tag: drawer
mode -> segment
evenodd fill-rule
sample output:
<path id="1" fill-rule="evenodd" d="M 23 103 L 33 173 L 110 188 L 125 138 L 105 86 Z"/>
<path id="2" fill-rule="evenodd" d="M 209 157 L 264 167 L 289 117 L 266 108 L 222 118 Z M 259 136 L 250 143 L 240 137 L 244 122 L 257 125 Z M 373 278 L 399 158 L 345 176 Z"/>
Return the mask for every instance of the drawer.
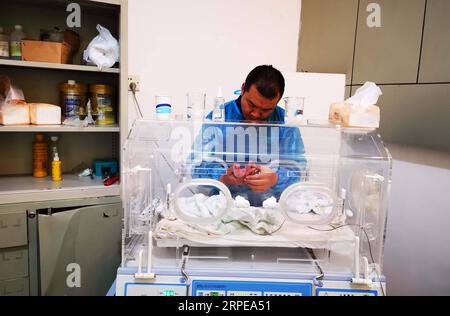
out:
<path id="1" fill-rule="evenodd" d="M 27 245 L 27 221 L 26 212 L 18 212 L 16 213 L 8 213 L 0 214 L 0 248 L 4 248 L 17 247 Z"/>
<path id="2" fill-rule="evenodd" d="M 29 296 L 29 279 L 27 278 L 23 278 L 19 279 L 16 279 L 4 281 L 0 281 L 0 296 Z"/>
<path id="3" fill-rule="evenodd" d="M 22 278 L 28 276 L 28 247 L 20 247 L 18 248 L 12 248 L 0 249 L 0 280 L 5 280 Z"/>

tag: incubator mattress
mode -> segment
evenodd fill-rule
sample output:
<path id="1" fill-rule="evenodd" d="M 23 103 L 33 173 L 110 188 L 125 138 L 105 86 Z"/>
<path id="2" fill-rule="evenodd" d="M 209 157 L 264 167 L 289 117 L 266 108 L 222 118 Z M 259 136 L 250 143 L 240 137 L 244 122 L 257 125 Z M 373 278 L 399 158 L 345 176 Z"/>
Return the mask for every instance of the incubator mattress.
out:
<path id="1" fill-rule="evenodd" d="M 181 245 L 196 247 L 272 247 L 295 248 L 327 249 L 342 254 L 347 254 L 352 251 L 353 247 L 349 247 L 354 241 L 355 236 L 350 227 L 346 226 L 330 231 L 330 226 L 317 227 L 311 228 L 306 226 L 302 226 L 286 221 L 280 229 L 271 235 L 257 235 L 247 228 L 243 227 L 237 229 L 228 234 L 218 236 L 205 231 L 201 231 L 190 225 L 178 220 L 172 221 L 164 219 L 159 223 L 155 236 L 159 247 L 173 247 Z"/>

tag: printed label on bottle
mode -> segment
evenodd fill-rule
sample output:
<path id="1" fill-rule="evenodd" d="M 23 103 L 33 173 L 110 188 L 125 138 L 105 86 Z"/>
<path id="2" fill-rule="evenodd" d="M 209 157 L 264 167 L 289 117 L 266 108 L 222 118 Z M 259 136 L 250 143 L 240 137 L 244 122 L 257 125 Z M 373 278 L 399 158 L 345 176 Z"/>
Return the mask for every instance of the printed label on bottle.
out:
<path id="1" fill-rule="evenodd" d="M 157 108 L 156 111 L 157 114 L 171 114 L 171 108 L 167 107 L 159 107 L 161 108 Z"/>
<path id="2" fill-rule="evenodd" d="M 82 101 L 80 96 L 76 94 L 65 94 L 64 97 L 64 106 L 65 104 L 64 114 L 65 118 L 71 118 L 79 116 L 77 114 L 81 105 Z"/>
<path id="3" fill-rule="evenodd" d="M 19 41 L 15 41 L 11 42 L 11 57 L 21 57 L 21 42 Z"/>
<path id="4" fill-rule="evenodd" d="M 115 119 L 114 110 L 112 104 L 112 99 L 110 94 L 96 94 L 97 104 L 97 109 L 98 115 L 97 124 L 100 125 L 111 125 L 115 123 Z"/>
<path id="5" fill-rule="evenodd" d="M 0 41 L 0 57 L 4 57 L 8 58 L 9 56 L 9 43 L 6 41 Z"/>

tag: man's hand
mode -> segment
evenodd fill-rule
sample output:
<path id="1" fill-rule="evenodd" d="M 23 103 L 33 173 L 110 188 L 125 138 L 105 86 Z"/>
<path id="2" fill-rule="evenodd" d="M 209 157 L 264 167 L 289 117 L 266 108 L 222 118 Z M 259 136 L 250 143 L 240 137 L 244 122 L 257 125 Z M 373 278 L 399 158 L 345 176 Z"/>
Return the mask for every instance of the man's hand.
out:
<path id="1" fill-rule="evenodd" d="M 236 168 L 240 166 L 238 165 L 234 165 L 228 169 L 225 175 L 224 175 L 220 177 L 220 181 L 226 185 L 244 185 L 244 177 L 237 177 L 235 174 Z"/>
<path id="2" fill-rule="evenodd" d="M 243 182 L 248 185 L 252 191 L 257 192 L 265 192 L 276 185 L 278 181 L 278 175 L 274 172 L 267 166 L 260 166 L 260 173 L 253 175 L 247 176 Z"/>

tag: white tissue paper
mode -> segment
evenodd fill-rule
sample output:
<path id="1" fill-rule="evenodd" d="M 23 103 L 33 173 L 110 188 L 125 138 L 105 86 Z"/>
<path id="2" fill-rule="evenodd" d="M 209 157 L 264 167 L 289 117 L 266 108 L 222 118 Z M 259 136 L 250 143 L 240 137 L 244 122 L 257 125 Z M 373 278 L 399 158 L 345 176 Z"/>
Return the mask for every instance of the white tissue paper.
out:
<path id="1" fill-rule="evenodd" d="M 382 95 L 382 91 L 375 83 L 371 82 L 367 82 L 360 88 L 359 88 L 353 96 L 344 102 L 357 106 L 369 106 L 376 105 L 380 96 Z"/>
<path id="2" fill-rule="evenodd" d="M 97 65 L 100 70 L 103 68 L 111 68 L 115 63 L 119 61 L 119 44 L 117 40 L 112 36 L 109 30 L 105 28 L 100 25 L 97 25 L 97 29 L 100 34 L 92 40 L 84 52 L 84 60 L 89 63 L 93 63 Z"/>
<path id="3" fill-rule="evenodd" d="M 378 100 L 382 93 L 379 87 L 374 82 L 366 82 L 362 87 L 357 90 L 354 96 L 348 99 L 343 103 L 333 103 L 330 108 L 329 119 L 332 123 L 341 125 L 345 127 L 372 128 L 379 128 L 380 118 L 380 108 L 376 106 Z"/>

